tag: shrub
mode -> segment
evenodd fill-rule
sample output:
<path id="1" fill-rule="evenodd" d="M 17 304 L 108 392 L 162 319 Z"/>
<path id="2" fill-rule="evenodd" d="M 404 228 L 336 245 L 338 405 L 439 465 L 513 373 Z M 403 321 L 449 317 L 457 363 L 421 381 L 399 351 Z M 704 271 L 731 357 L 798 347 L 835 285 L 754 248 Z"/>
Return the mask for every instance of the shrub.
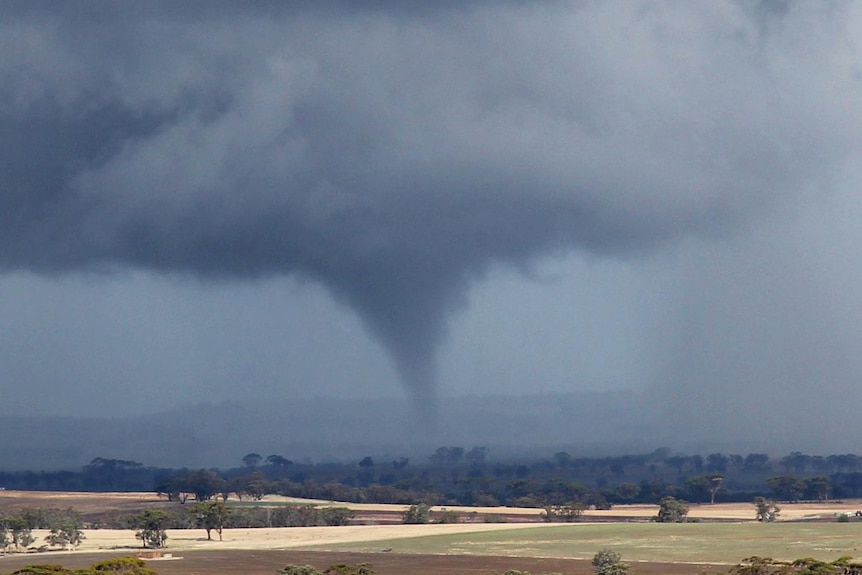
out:
<path id="1" fill-rule="evenodd" d="M 404 512 L 403 517 L 403 522 L 406 524 L 427 524 L 430 519 L 430 507 L 424 503 L 418 503 L 410 506 L 407 511 Z"/>
<path id="2" fill-rule="evenodd" d="M 443 510 L 436 518 L 433 523 L 446 524 L 456 524 L 460 522 L 460 517 L 458 513 L 453 510 Z"/>
<path id="3" fill-rule="evenodd" d="M 353 565 L 343 564 L 336 564 L 332 565 L 325 570 L 324 569 L 323 575 L 375 575 L 375 571 L 371 567 L 370 563 L 358 563 Z"/>
<path id="4" fill-rule="evenodd" d="M 61 566 L 62 565 L 50 564 L 45 564 L 43 565 L 29 565 L 13 572 L 12 575 L 75 575 L 72 571 Z"/>
<path id="5" fill-rule="evenodd" d="M 278 575 L 323 575 L 317 569 L 310 565 L 302 565 L 290 564 L 278 571 Z"/>
<path id="6" fill-rule="evenodd" d="M 609 549 L 603 549 L 593 557 L 592 562 L 596 575 L 627 575 L 629 572 L 629 565 L 621 561 L 621 555 Z"/>
<path id="7" fill-rule="evenodd" d="M 675 522 L 680 523 L 684 521 L 689 511 L 689 507 L 684 501 L 676 499 L 672 497 L 665 497 L 660 502 L 660 507 L 658 515 L 653 518 L 656 522 L 671 523 Z"/>
<path id="8" fill-rule="evenodd" d="M 127 556 L 104 560 L 96 563 L 91 567 L 90 571 L 95 575 L 158 575 L 155 570 L 147 568 L 144 561 L 140 558 Z"/>
<path id="9" fill-rule="evenodd" d="M 44 565 L 30 565 L 14 571 L 12 575 L 157 575 L 156 571 L 145 567 L 144 561 L 135 557 L 119 557 L 98 562 L 87 569 L 72 570 L 56 564 Z"/>
<path id="10" fill-rule="evenodd" d="M 348 524 L 349 520 L 355 516 L 354 512 L 348 508 L 344 507 L 329 507 L 321 509 L 321 517 L 325 525 L 330 526 L 343 526 Z"/>
<path id="11" fill-rule="evenodd" d="M 583 504 L 571 502 L 564 505 L 550 505 L 546 506 L 544 511 L 540 514 L 543 520 L 547 522 L 574 522 L 579 521 L 583 512 L 584 508 Z"/>

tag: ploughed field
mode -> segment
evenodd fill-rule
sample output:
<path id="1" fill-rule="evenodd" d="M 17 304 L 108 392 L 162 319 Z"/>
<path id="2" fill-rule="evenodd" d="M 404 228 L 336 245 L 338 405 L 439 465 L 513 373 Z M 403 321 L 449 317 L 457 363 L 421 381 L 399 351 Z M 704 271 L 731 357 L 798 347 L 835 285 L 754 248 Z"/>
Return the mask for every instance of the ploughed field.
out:
<path id="1" fill-rule="evenodd" d="M 567 575 L 593 575 L 594 571 L 589 560 L 508 557 L 459 556 L 402 554 L 370 554 L 299 551 L 278 551 L 214 550 L 185 552 L 180 559 L 148 560 L 147 566 L 157 571 L 159 575 L 272 575 L 287 564 L 313 565 L 321 570 L 330 565 L 342 563 L 348 564 L 369 563 L 377 575 L 486 575 L 501 574 L 510 569 L 526 570 L 533 574 L 560 573 Z M 108 556 L 104 554 L 77 552 L 54 557 L 30 557 L 29 561 L 18 557 L 0 557 L 0 573 L 9 573 L 25 565 L 35 563 L 60 563 L 69 568 L 84 568 Z M 727 571 L 727 565 L 639 563 L 633 566 L 634 575 L 690 575 Z"/>
<path id="2" fill-rule="evenodd" d="M 370 563 L 378 575 L 413 574 L 492 574 L 514 569 L 540 573 L 591 574 L 590 557 L 602 548 L 615 549 L 633 566 L 634 575 L 722 572 L 746 556 L 758 555 L 790 560 L 805 557 L 832 560 L 844 555 L 862 557 L 862 521 L 835 522 L 835 513 L 862 509 L 862 501 L 783 505 L 778 523 L 762 524 L 755 522 L 752 504 L 724 504 L 693 506 L 689 516 L 701 522 L 681 524 L 655 524 L 647 520 L 657 512 L 656 505 L 619 506 L 607 511 L 588 511 L 579 524 L 547 524 L 540 521 L 539 510 L 504 508 L 453 508 L 465 523 L 438 525 L 400 525 L 400 514 L 406 507 L 395 505 L 357 505 L 317 501 L 318 505 L 346 506 L 355 509 L 358 524 L 342 527 L 225 529 L 222 541 L 207 541 L 203 529 L 169 530 L 165 557 L 148 559 L 148 564 L 161 575 L 182 574 L 214 575 L 232 573 L 271 574 L 288 563 L 311 564 L 320 569 L 335 563 Z M 90 521 L 107 516 L 124 516 L 149 508 L 171 508 L 178 505 L 149 493 L 63 493 L 0 491 L 0 514 L 24 507 L 73 507 Z M 75 551 L 13 554 L 0 558 L 0 573 L 9 573 L 26 564 L 59 563 L 69 567 L 83 567 L 110 556 L 135 555 L 142 550 L 132 530 L 86 530 L 84 543 Z M 296 500 L 268 496 L 259 505 L 283 505 Z M 485 523 L 483 516 L 506 517 L 506 523 Z M 39 542 L 46 533 L 34 531 Z"/>

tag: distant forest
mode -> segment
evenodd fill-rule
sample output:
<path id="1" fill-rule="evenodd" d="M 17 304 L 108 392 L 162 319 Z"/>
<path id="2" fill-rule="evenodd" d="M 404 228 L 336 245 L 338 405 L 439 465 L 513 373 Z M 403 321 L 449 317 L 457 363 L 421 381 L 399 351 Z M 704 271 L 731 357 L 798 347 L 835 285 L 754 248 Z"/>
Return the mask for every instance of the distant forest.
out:
<path id="1" fill-rule="evenodd" d="M 28 471 L 0 472 L 0 488 L 24 490 L 87 491 L 154 491 L 176 501 L 238 498 L 255 500 L 269 494 L 347 502 L 446 505 L 542 507 L 575 503 L 585 507 L 606 508 L 615 504 L 656 503 L 668 496 L 694 503 L 749 501 L 762 496 L 777 501 L 821 500 L 862 497 L 862 457 L 853 454 L 811 455 L 796 451 L 775 459 L 763 453 L 690 455 L 673 454 L 664 447 L 650 453 L 607 457 L 575 457 L 564 451 L 530 461 L 490 461 L 486 447 L 440 447 L 421 462 L 404 457 L 382 462 L 366 456 L 349 463 L 320 463 L 293 461 L 281 455 L 250 453 L 237 459 L 238 466 L 228 469 L 176 469 L 149 467 L 131 460 L 96 458 L 79 471 Z"/>

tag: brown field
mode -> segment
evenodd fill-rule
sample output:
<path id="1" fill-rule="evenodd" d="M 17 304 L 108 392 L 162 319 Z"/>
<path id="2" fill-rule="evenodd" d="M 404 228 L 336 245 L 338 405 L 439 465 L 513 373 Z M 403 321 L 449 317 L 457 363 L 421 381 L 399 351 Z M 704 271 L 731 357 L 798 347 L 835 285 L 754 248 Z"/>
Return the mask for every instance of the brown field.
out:
<path id="1" fill-rule="evenodd" d="M 431 535 L 543 527 L 536 509 L 451 507 L 470 523 L 443 525 L 402 525 L 397 523 L 404 506 L 336 503 L 354 509 L 363 526 L 263 529 L 233 529 L 224 531 L 224 541 L 207 541 L 202 530 L 169 530 L 169 547 L 164 553 L 172 556 L 149 561 L 161 575 L 224 575 L 230 573 L 269 574 L 288 563 L 312 564 L 321 569 L 333 563 L 370 562 L 378 575 L 413 574 L 481 574 L 501 573 L 510 568 L 527 570 L 535 574 L 554 572 L 576 575 L 593 573 L 588 560 L 574 558 L 493 557 L 465 555 L 421 555 L 389 553 L 384 550 L 374 553 L 311 551 L 302 548 L 310 545 L 383 541 L 388 539 Z M 151 493 L 67 493 L 0 491 L 0 510 L 9 511 L 24 507 L 71 507 L 91 518 L 105 513 L 129 514 L 144 508 L 176 506 Z M 76 551 L 15 554 L 0 558 L 0 573 L 8 573 L 26 564 L 39 563 L 61 563 L 70 567 L 82 567 L 109 556 L 136 554 L 141 549 L 131 530 L 86 530 L 85 542 Z M 806 503 L 782 506 L 781 521 L 834 518 L 835 512 L 862 509 L 862 501 L 827 503 Z M 689 516 L 707 520 L 753 521 L 753 509 L 750 503 L 693 506 Z M 656 505 L 617 506 L 609 511 L 588 511 L 585 521 L 645 521 L 657 512 Z M 634 571 L 639 575 L 726 572 L 728 566 L 654 563 L 637 563 Z M 481 514 L 505 516 L 508 523 L 483 523 Z M 262 503 L 274 504 L 296 500 L 268 496 Z M 44 536 L 43 532 L 33 532 L 39 541 Z M 322 505 L 334 505 L 330 502 L 315 501 Z"/>
<path id="2" fill-rule="evenodd" d="M 148 560 L 147 565 L 162 575 L 272 575 L 287 564 L 311 564 L 321 569 L 336 563 L 354 564 L 364 562 L 370 563 L 377 575 L 483 575 L 500 574 L 509 569 L 525 570 L 537 575 L 545 573 L 562 573 L 568 575 L 594 575 L 590 560 L 506 557 L 426 555 L 379 553 L 347 553 L 300 551 L 283 551 L 215 550 L 183 552 L 180 559 Z M 69 568 L 83 568 L 105 558 L 105 554 L 79 552 L 61 555 L 20 557 L 16 556 L 0 557 L 0 572 L 9 573 L 27 564 L 40 563 L 60 563 Z M 693 575 L 701 573 L 727 572 L 727 565 L 714 566 L 699 564 L 666 563 L 638 563 L 634 568 L 636 575 Z"/>

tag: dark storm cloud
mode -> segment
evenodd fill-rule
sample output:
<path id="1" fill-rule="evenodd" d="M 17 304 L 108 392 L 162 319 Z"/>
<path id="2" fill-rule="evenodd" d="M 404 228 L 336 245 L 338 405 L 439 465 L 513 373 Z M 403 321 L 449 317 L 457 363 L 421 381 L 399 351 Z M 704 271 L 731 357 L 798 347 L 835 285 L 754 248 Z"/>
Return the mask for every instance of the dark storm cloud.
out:
<path id="1" fill-rule="evenodd" d="M 434 353 L 445 332 L 448 315 L 462 304 L 466 289 L 494 263 L 528 267 L 535 257 L 577 249 L 604 255 L 636 255 L 694 233 L 720 237 L 742 224 L 751 224 L 794 196 L 801 185 L 822 177 L 859 145 L 860 65 L 853 49 L 852 6 L 807 4 L 760 8 L 750 4 L 626 3 L 422 3 L 283 3 L 91 3 L 55 5 L 7 4 L 3 10 L 0 37 L 0 267 L 49 273 L 128 266 L 223 279 L 295 274 L 316 280 L 353 308 L 392 355 L 403 377 L 424 395 L 434 386 Z"/>

